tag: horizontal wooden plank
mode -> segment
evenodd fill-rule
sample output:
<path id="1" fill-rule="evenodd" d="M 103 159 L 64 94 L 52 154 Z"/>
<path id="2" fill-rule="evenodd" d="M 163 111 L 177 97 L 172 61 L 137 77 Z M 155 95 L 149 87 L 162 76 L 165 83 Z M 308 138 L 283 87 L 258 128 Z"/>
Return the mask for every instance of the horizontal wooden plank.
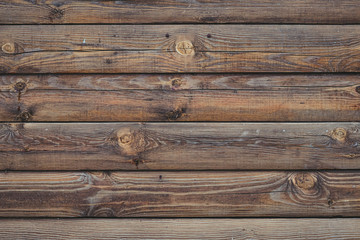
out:
<path id="1" fill-rule="evenodd" d="M 360 216 L 360 175 L 358 171 L 336 172 L 246 172 L 91 172 L 16 172 L 0 173 L 0 217 L 153 217 L 284 217 L 351 216 L 356 217 Z"/>
<path id="2" fill-rule="evenodd" d="M 360 94 L 360 77 L 356 74 L 312 74 L 308 75 L 280 74 L 255 74 L 251 75 L 235 74 L 159 74 L 91 75 L 0 75 L 0 121 L 360 121 L 360 106 L 359 102 Z"/>
<path id="3" fill-rule="evenodd" d="M 334 24 L 355 23 L 360 23 L 360 7 L 357 0 L 329 0 L 325 1 L 307 0 L 277 0 L 276 3 L 266 0 L 227 0 L 226 2 L 219 0 L 193 1 L 191 0 L 172 0 L 150 1 L 143 0 L 129 1 L 112 1 L 114 0 L 100 1 L 65 0 L 57 1 L 46 0 L 38 1 L 16 0 L 2 0 L 0 3 L 0 24 L 35 24 L 44 23 L 48 24 L 81 23 L 330 23 Z"/>
<path id="4" fill-rule="evenodd" d="M 2 49 L 0 56 L 0 73 L 130 73 L 219 72 L 358 72 L 360 68 L 360 53 L 359 48 L 360 26 L 356 25 L 337 26 L 333 25 L 316 26 L 306 25 L 153 25 L 89 25 L 85 27 L 80 25 L 43 25 L 13 26 L 9 25 L 0 27 L 0 42 Z"/>
<path id="5" fill-rule="evenodd" d="M 360 85 L 360 74 L 337 74 L 333 73 L 329 74 L 275 74 L 277 73 L 257 74 L 252 74 L 53 74 L 31 75 L 0 75 L 0 91 L 11 92 L 33 90 L 107 90 L 113 91 L 118 90 L 207 90 L 226 90 L 261 89 L 276 90 L 283 88 L 291 89 L 297 87 L 311 88 L 316 87 L 355 87 Z"/>
<path id="6" fill-rule="evenodd" d="M 360 124 L 354 123 L 247 123 L 95 123 L 68 123 L 64 124 L 52 123 L 27 123 L 23 124 L 0 124 L 0 170 L 134 170 L 138 169 L 147 170 L 221 170 L 256 169 L 360 169 L 360 135 L 359 130 Z"/>
<path id="7" fill-rule="evenodd" d="M 6 219 L 0 220 L 0 238 L 9 239 L 35 239 L 77 239 L 81 240 L 110 239 L 213 239 L 217 240 L 222 239 L 226 240 L 231 239 L 241 240 L 254 239 L 259 240 L 263 239 L 274 240 L 284 239 L 333 240 L 345 240 L 356 239 L 360 234 L 359 226 L 360 224 L 360 219 L 356 218 L 348 219 L 341 218 L 327 219 L 320 218 L 314 219 L 295 219 L 289 218 L 287 219 L 36 219 L 29 220 L 23 219 Z"/>
<path id="8" fill-rule="evenodd" d="M 155 91 L 135 90 L 113 91 L 28 91 L 20 97 L 17 92 L 0 93 L 0 121 L 7 121 L 360 121 L 360 106 L 359 102 L 360 94 L 356 91 L 356 87 L 335 87 L 333 88 L 295 88 L 291 89 L 285 88 L 277 90 L 224 90 L 214 91 L 210 90 L 188 91 Z"/>

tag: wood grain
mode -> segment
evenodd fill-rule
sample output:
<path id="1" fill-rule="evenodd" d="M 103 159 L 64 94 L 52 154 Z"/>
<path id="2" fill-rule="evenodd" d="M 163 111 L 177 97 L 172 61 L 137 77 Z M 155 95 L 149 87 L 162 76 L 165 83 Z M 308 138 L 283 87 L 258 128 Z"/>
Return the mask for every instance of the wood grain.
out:
<path id="1" fill-rule="evenodd" d="M 0 217 L 153 217 L 314 217 L 349 216 L 356 217 L 360 216 L 360 176 L 358 171 L 336 172 L 247 172 L 242 172 L 91 172 L 9 172 L 0 174 Z"/>
<path id="2" fill-rule="evenodd" d="M 359 131 L 360 125 L 356 123 L 257 123 L 69 123 L 65 124 L 51 123 L 27 123 L 23 124 L 0 124 L 0 170 L 162 170 L 206 170 L 283 169 L 360 169 L 360 135 Z"/>
<path id="3" fill-rule="evenodd" d="M 220 90 L 191 90 L 175 91 L 153 90 L 85 91 L 71 91 L 65 90 L 53 91 L 29 90 L 22 94 L 15 92 L 0 92 L 0 121 L 360 121 L 360 94 L 357 86 L 349 87 L 316 87 L 312 88 L 302 87 L 270 89 Z"/>
<path id="4" fill-rule="evenodd" d="M 321 24 L 325 23 L 338 24 L 351 23 L 353 24 L 360 23 L 360 7 L 357 0 L 329 0 L 325 1 L 307 0 L 278 0 L 275 2 L 267 0 L 244 0 L 240 1 L 234 0 L 223 1 L 219 0 L 191 1 L 193 0 L 172 0 L 150 1 L 143 0 L 129 1 L 92 1 L 70 0 L 53 1 L 49 0 L 36 1 L 16 0 L 2 0 L 0 3 L 0 24 L 35 24 L 44 23 L 48 24 L 81 23 L 199 23 L 312 23 Z"/>
<path id="5" fill-rule="evenodd" d="M 0 91 L 9 92 L 18 92 L 18 90 L 23 93 L 29 90 L 102 90 L 106 91 L 127 90 L 205 90 L 242 90 L 246 89 L 267 90 L 277 90 L 280 88 L 286 88 L 289 90 L 296 87 L 310 88 L 325 87 L 353 87 L 360 86 L 360 74 L 326 74 L 322 73 L 316 74 L 283 74 L 275 73 L 259 74 L 253 73 L 251 74 L 47 74 L 25 75 L 0 75 Z M 17 88 L 19 84 L 24 85 L 23 88 Z"/>
<path id="6" fill-rule="evenodd" d="M 6 219 L 0 220 L 0 238 L 9 239 L 24 239 L 28 240 L 49 239 L 77 239 L 81 240 L 110 239 L 204 239 L 228 240 L 230 239 L 243 240 L 254 239 L 259 240 L 263 239 L 276 240 L 282 239 L 335 240 L 350 240 L 358 238 L 360 231 L 358 227 L 360 224 L 360 220 L 356 218 L 350 219 L 337 218 L 329 219 L 318 218 L 316 219 L 295 219 L 290 218 L 286 219 L 57 219 L 34 219 L 30 220 L 24 219 Z"/>
<path id="7" fill-rule="evenodd" d="M 73 25 L 49 25 L 41 26 L 31 25 L 27 26 L 20 25 L 16 26 L 0 26 L 0 42 L 3 50 L 0 55 L 0 73 L 169 73 L 180 72 L 184 73 L 231 72 L 358 72 L 360 68 L 360 26 L 354 25 L 339 26 L 333 25 L 217 25 L 92 25 L 83 26 Z"/>

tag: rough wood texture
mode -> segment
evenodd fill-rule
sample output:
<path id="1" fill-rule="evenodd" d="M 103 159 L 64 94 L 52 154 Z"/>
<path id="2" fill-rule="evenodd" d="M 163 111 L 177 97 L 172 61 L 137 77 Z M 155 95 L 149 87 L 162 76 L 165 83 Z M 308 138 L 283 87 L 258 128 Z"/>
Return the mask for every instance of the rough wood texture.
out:
<path id="1" fill-rule="evenodd" d="M 49 24 L 80 23 L 321 23 L 343 24 L 346 23 L 360 23 L 360 7 L 357 0 L 329 0 L 325 1 L 311 0 L 277 0 L 276 2 L 267 0 L 229 0 L 225 1 L 219 0 L 205 0 L 200 1 L 186 0 L 172 0 L 150 1 L 146 0 L 118 1 L 101 1 L 61 0 L 57 1 L 47 0 L 38 1 L 18 0 L 2 0 L 0 3 L 0 24 L 34 24 L 45 23 Z"/>
<path id="2" fill-rule="evenodd" d="M 359 124 L 351 123 L 320 123 L 316 124 L 288 123 L 186 123 L 103 123 L 99 124 L 87 123 L 50 124 L 46 123 L 27 123 L 23 124 L 0 124 L 0 170 L 134 170 L 138 169 L 149 170 L 224 170 L 259 169 L 360 169 L 360 141 Z"/>
<path id="3" fill-rule="evenodd" d="M 166 239 L 186 239 L 227 240 L 231 239 L 235 240 L 247 240 L 249 239 L 260 240 L 266 239 L 271 240 L 288 239 L 301 240 L 305 239 L 310 240 L 350 240 L 357 239 L 360 234 L 360 219 L 344 219 L 340 218 L 328 219 L 323 219 L 316 219 L 150 219 L 60 219 L 34 219 L 30 220 L 24 219 L 8 219 L 0 220 L 0 238 L 5 239 L 24 239 L 28 240 L 49 239 L 77 239 L 81 240 L 114 239 L 147 239 L 151 240 Z"/>
<path id="4" fill-rule="evenodd" d="M 9 92 L 25 92 L 28 90 L 107 90 L 113 91 L 118 90 L 204 90 L 241 90 L 246 89 L 269 90 L 279 90 L 279 88 L 286 88 L 289 90 L 296 87 L 310 88 L 319 87 L 353 87 L 360 86 L 360 74 L 326 74 L 322 73 L 316 74 L 282 74 L 276 73 L 258 74 L 254 73 L 252 74 L 68 74 L 14 75 L 0 75 L 0 91 Z"/>
<path id="5" fill-rule="evenodd" d="M 336 172 L 269 172 L 91 172 L 9 172 L 0 174 L 0 217 L 85 217 L 89 216 L 98 217 L 243 217 L 247 216 L 256 217 L 277 217 L 360 216 L 360 176 L 358 171 Z"/>
<path id="6" fill-rule="evenodd" d="M 249 75 L 210 74 L 206 75 L 181 75 L 177 74 L 141 75 L 129 74 L 125 75 L 39 75 L 13 75 L 1 76 L 0 81 L 0 121 L 360 121 L 360 80 L 359 75 L 281 75 L 277 74 L 263 75 L 259 74 Z"/>
<path id="7" fill-rule="evenodd" d="M 300 25 L 147 25 L 111 25 L 65 26 L 61 25 L 31 26 L 1 26 L 0 31 L 2 50 L 0 57 L 0 73 L 145 73 L 202 72 L 358 72 L 360 68 L 360 53 L 359 49 L 360 26 L 354 25 L 341 26 L 327 25 L 322 26 Z"/>

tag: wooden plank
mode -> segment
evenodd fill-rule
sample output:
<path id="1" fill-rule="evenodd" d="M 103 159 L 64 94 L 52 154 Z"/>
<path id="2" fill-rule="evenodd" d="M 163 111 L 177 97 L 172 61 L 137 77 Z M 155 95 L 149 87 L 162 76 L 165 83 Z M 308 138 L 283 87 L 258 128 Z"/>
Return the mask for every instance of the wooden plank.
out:
<path id="1" fill-rule="evenodd" d="M 288 239 L 303 240 L 301 239 L 316 240 L 345 240 L 356 239 L 360 234 L 359 226 L 360 222 L 359 218 L 345 219 L 341 218 L 327 219 L 320 218 L 314 219 L 295 219 L 290 218 L 286 219 L 34 219 L 30 220 L 24 219 L 6 219 L 0 220 L 0 238 L 7 239 L 35 239 L 77 239 L 81 240 L 110 239 L 214 239 L 222 239 L 226 240 L 231 239 L 241 240 L 254 239 L 266 239 L 271 240 Z"/>
<path id="2" fill-rule="evenodd" d="M 258 74 L 251 74 L 53 74 L 31 75 L 0 75 L 0 91 L 9 92 L 17 92 L 20 85 L 20 91 L 24 92 L 28 90 L 102 90 L 106 91 L 125 90 L 208 90 L 242 90 L 246 89 L 269 90 L 277 90 L 280 88 L 287 88 L 289 89 L 297 87 L 309 88 L 320 87 L 355 87 L 360 84 L 360 75 L 358 74 L 293 74 L 280 74 L 276 73 Z"/>
<path id="3" fill-rule="evenodd" d="M 0 24 L 35 24 L 44 23 L 48 24 L 81 23 L 199 23 L 314 23 L 329 24 L 360 23 L 360 7 L 357 0 L 329 0 L 325 1 L 307 0 L 277 0 L 276 2 L 265 0 L 229 0 L 225 2 L 220 0 L 193 1 L 191 0 L 172 0 L 150 1 L 143 0 L 129 1 L 88 1 L 76 0 L 58 1 L 46 0 L 38 1 L 16 0 L 2 0 L 0 3 Z"/>
<path id="4" fill-rule="evenodd" d="M 152 90 L 86 91 L 77 91 L 61 90 L 55 91 L 29 90 L 22 94 L 17 92 L 0 92 L 0 121 L 360 121 L 359 91 L 357 86 L 350 87 L 289 87 L 274 89 L 212 90 L 192 90 L 174 91 Z"/>
<path id="5" fill-rule="evenodd" d="M 154 75 L 138 74 L 127 74 L 123 75 L 4 75 L 0 77 L 0 121 L 137 121 L 271 121 L 360 121 L 359 91 L 360 80 L 359 75 L 327 74 L 296 75 L 292 74 L 254 74 L 250 75 L 238 74 L 201 74 L 197 75 L 165 74 Z"/>
<path id="6" fill-rule="evenodd" d="M 0 35 L 2 50 L 0 57 L 0 73 L 127 73 L 222 72 L 358 72 L 360 68 L 360 55 L 358 39 L 360 38 L 360 26 L 356 25 L 339 26 L 333 25 L 316 26 L 306 25 L 153 25 L 89 25 L 85 27 L 80 25 L 52 25 L 38 26 L 34 25 L 20 26 L 1 26 Z"/>
<path id="7" fill-rule="evenodd" d="M 263 169 L 360 169 L 360 135 L 359 131 L 360 125 L 355 123 L 223 123 L 70 123 L 27 123 L 23 124 L 0 124 L 0 170 L 162 170 L 220 170 Z"/>
<path id="8" fill-rule="evenodd" d="M 153 217 L 312 217 L 349 216 L 356 217 L 360 216 L 360 176 L 358 171 L 336 172 L 275 172 L 271 171 L 261 172 L 244 172 L 91 172 L 16 172 L 0 173 L 0 217 Z"/>

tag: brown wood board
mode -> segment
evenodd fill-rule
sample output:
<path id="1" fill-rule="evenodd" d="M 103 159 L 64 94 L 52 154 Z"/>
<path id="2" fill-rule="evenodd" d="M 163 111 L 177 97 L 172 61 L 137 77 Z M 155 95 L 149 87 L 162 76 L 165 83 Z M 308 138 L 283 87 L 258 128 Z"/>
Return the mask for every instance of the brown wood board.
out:
<path id="1" fill-rule="evenodd" d="M 0 170 L 138 170 L 210 170 L 299 169 L 360 169 L 360 141 L 359 124 L 355 123 L 23 123 L 5 123 L 0 125 Z"/>
<path id="2" fill-rule="evenodd" d="M 359 121 L 360 117 L 360 79 L 358 75 L 318 74 L 313 75 L 275 74 L 266 75 L 262 74 L 247 75 L 239 74 L 203 74 L 197 75 L 161 74 L 87 75 L 3 75 L 0 79 L 1 86 L 0 91 L 0 121 L 156 121 L 310 121 Z"/>
<path id="3" fill-rule="evenodd" d="M 0 173 L 0 217 L 321 217 L 345 216 L 360 217 L 360 176 L 358 171 L 314 172 L 295 172 L 273 171 L 259 172 L 255 171 L 229 172 L 112 172 L 14 172 Z"/>
<path id="4" fill-rule="evenodd" d="M 11 26 L 0 27 L 0 35 L 2 50 L 0 57 L 0 73 L 167 73 L 248 72 L 358 72 L 360 68 L 360 27 L 356 25 L 326 25 L 322 26 L 316 25 L 88 25 L 84 26 L 78 25 L 23 25 Z"/>
<path id="5" fill-rule="evenodd" d="M 227 240 L 230 239 L 243 240 L 254 239 L 259 240 L 266 239 L 270 240 L 289 239 L 300 240 L 304 239 L 313 240 L 350 240 L 357 239 L 360 234 L 359 226 L 360 220 L 356 218 L 347 219 L 341 218 L 323 219 L 325 218 L 305 219 L 295 219 L 290 218 L 286 219 L 30 219 L 4 219 L 0 220 L 0 238 L 9 239 L 27 240 L 50 239 L 64 239 L 75 238 L 81 240 L 114 239 L 189 239 Z"/>
<path id="6" fill-rule="evenodd" d="M 325 1 L 309 0 L 279 0 L 275 1 L 263 0 L 229 0 L 225 1 L 219 0 L 207 0 L 197 1 L 187 0 L 183 1 L 177 0 L 171 0 L 151 1 L 143 0 L 121 1 L 108 0 L 102 1 L 65 0 L 57 1 L 47 0 L 37 1 L 15 0 L 1 0 L 0 5 L 0 24 L 57 24 L 80 23 L 130 23 L 134 24 L 149 23 L 296 23 L 319 24 L 360 24 L 360 7 L 357 0 L 329 0 Z"/>

